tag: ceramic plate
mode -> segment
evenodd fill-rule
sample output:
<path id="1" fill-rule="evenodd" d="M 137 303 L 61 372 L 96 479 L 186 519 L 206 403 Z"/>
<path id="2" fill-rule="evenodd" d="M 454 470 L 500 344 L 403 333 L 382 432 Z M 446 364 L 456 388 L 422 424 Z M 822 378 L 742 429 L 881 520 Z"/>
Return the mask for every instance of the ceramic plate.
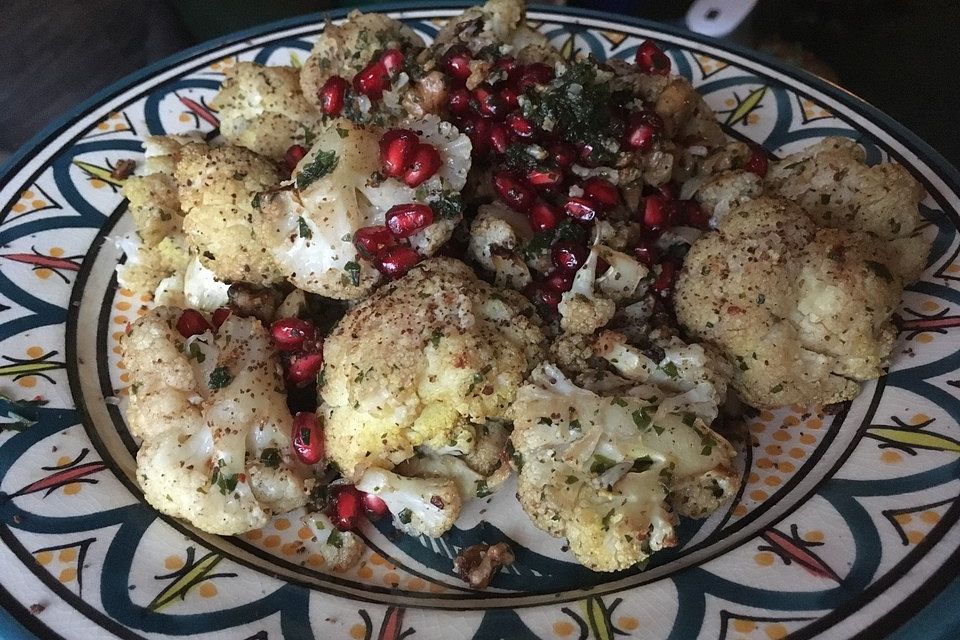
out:
<path id="1" fill-rule="evenodd" d="M 577 566 L 558 541 L 533 529 L 508 490 L 474 504 L 449 534 L 439 541 L 398 536 L 388 524 L 364 531 L 369 548 L 359 565 L 340 573 L 326 570 L 294 513 L 236 539 L 205 535 L 158 513 L 145 503 L 133 477 L 135 444 L 122 420 L 127 381 L 117 342 L 126 324 L 145 312 L 149 299 L 116 287 L 114 268 L 121 256 L 111 239 L 133 228 L 110 168 L 123 158 L 140 158 L 143 136 L 199 129 L 214 136 L 219 121 L 210 104 L 225 71 L 239 60 L 298 65 L 324 24 L 318 16 L 270 25 L 195 48 L 109 88 L 36 138 L 7 165 L 0 192 L 0 423 L 0 600 L 2 637 L 192 638 L 519 639 L 878 637 L 901 627 L 903 637 L 957 637 L 954 613 L 914 616 L 955 578 L 960 541 L 960 260 L 958 173 L 915 137 L 866 104 L 835 87 L 747 52 L 656 26 L 598 14 L 554 9 L 531 11 L 529 17 L 565 54 L 631 58 L 642 39 L 655 38 L 667 48 L 674 66 L 702 92 L 731 135 L 751 139 L 782 156 L 830 135 L 848 136 L 863 144 L 872 163 L 891 157 L 906 166 L 928 190 L 922 209 L 934 247 L 925 277 L 904 295 L 900 336 L 888 376 L 870 385 L 843 415 L 819 415 L 801 406 L 761 414 L 747 424 L 751 440 L 742 456 L 743 488 L 732 504 L 705 521 L 683 521 L 681 546 L 658 555 L 646 571 L 599 575 Z M 471 591 L 451 573 L 451 559 L 464 545 L 510 540 L 519 560 L 484 592 Z M 429 39 L 454 9 L 405 9 L 393 13 Z"/>

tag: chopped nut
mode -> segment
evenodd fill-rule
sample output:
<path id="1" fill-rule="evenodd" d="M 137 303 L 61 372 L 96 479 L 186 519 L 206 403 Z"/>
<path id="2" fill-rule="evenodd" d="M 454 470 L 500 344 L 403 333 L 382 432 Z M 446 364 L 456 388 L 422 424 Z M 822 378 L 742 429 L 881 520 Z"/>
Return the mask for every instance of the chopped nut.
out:
<path id="1" fill-rule="evenodd" d="M 514 553 L 506 543 L 499 543 L 492 546 L 485 544 L 473 545 L 462 550 L 454 560 L 454 569 L 458 576 L 475 589 L 483 589 L 488 586 L 492 578 L 503 566 L 507 566 L 513 563 L 515 559 Z"/>
<path id="2" fill-rule="evenodd" d="M 129 159 L 120 159 L 110 173 L 110 177 L 116 180 L 124 180 L 132 174 L 136 166 L 136 161 Z"/>

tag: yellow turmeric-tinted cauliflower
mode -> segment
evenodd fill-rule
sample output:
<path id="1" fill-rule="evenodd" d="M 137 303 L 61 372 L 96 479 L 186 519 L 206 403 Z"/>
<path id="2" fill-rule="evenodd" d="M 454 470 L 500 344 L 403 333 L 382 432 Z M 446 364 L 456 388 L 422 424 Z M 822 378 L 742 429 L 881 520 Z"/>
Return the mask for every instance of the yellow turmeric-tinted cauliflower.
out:
<path id="1" fill-rule="evenodd" d="M 251 62 L 239 62 L 226 72 L 226 78 L 212 105 L 219 110 L 220 132 L 229 143 L 245 147 L 274 160 L 280 160 L 291 145 L 305 143 L 308 133 L 317 127 L 320 121 L 320 114 L 305 98 L 300 87 L 298 70 L 294 67 L 266 66 Z"/>
<path id="2" fill-rule="evenodd" d="M 210 147 L 203 145 L 186 145 L 175 169 L 181 207 L 184 212 L 183 229 L 193 254 L 219 279 L 227 282 L 244 281 L 263 286 L 281 280 L 281 275 L 269 250 L 254 233 L 260 213 L 252 204 L 256 194 L 279 185 L 280 177 L 273 163 L 245 148 L 236 146 Z"/>
<path id="3" fill-rule="evenodd" d="M 326 452 L 348 478 L 358 478 L 368 466 L 390 468 L 414 455 L 416 447 L 426 446 L 440 453 L 470 453 L 475 447 L 476 425 L 503 417 L 521 383 L 542 354 L 543 335 L 536 322 L 532 306 L 517 292 L 496 290 L 476 278 L 468 266 L 453 259 L 441 258 L 425 261 L 402 278 L 383 287 L 350 310 L 325 341 L 322 395 L 326 412 Z"/>
<path id="4" fill-rule="evenodd" d="M 711 512 L 736 492 L 739 482 L 732 465 L 735 450 L 722 436 L 712 431 L 696 413 L 680 410 L 665 403 L 672 394 L 652 384 L 626 384 L 599 394 L 576 386 L 553 364 L 543 364 L 534 371 L 529 382 L 520 389 L 512 409 L 514 428 L 511 438 L 516 453 L 514 459 L 519 469 L 518 499 L 536 526 L 553 535 L 568 538 L 571 551 L 583 565 L 597 571 L 622 571 L 646 560 L 653 552 L 676 545 L 677 514 L 700 517 Z"/>
<path id="5" fill-rule="evenodd" d="M 209 331 L 185 340 L 175 328 L 181 310 L 160 306 L 137 321 L 123 341 L 124 361 L 131 380 L 128 419 L 131 432 L 144 441 L 137 455 L 137 477 L 148 502 L 163 513 L 186 520 L 206 532 L 225 535 L 237 534 L 266 525 L 273 514 L 283 513 L 304 505 L 307 497 L 303 471 L 291 456 L 289 434 L 292 427 L 272 342 L 258 320 L 230 315 L 215 335 Z"/>
<path id="6" fill-rule="evenodd" d="M 763 197 L 746 202 L 720 219 L 716 233 L 705 234 L 691 246 L 678 281 L 674 302 L 678 320 L 694 337 L 716 344 L 733 367 L 733 385 L 746 402 L 757 407 L 777 406 L 792 403 L 833 403 L 853 398 L 859 392 L 859 382 L 880 376 L 897 334 L 890 317 L 898 305 L 904 284 L 887 262 L 883 243 L 869 233 L 820 228 L 794 204 L 786 200 Z"/>

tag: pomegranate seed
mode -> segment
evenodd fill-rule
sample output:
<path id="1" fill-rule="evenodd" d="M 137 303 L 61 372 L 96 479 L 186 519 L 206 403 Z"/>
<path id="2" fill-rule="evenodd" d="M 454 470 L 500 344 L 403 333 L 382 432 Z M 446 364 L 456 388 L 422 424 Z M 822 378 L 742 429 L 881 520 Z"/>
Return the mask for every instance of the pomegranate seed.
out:
<path id="1" fill-rule="evenodd" d="M 549 230 L 556 228 L 561 220 L 561 213 L 558 208 L 542 200 L 538 200 L 532 206 L 529 213 L 530 220 L 532 228 L 537 232 Z"/>
<path id="2" fill-rule="evenodd" d="M 661 195 L 650 195 L 645 198 L 642 204 L 642 221 L 645 226 L 652 229 L 662 229 L 671 225 L 672 212 L 669 203 Z"/>
<path id="3" fill-rule="evenodd" d="M 403 53 L 398 49 L 387 49 L 380 57 L 380 63 L 382 64 L 389 74 L 394 75 L 401 70 L 405 57 Z"/>
<path id="4" fill-rule="evenodd" d="M 419 139 L 415 132 L 408 129 L 393 129 L 386 132 L 381 138 L 379 143 L 381 164 L 385 176 L 400 178 L 409 167 L 414 151 L 419 143 Z"/>
<path id="5" fill-rule="evenodd" d="M 562 169 L 566 169 L 572 165 L 577 156 L 577 152 L 574 146 L 566 143 L 554 143 L 548 150 L 554 162 Z"/>
<path id="6" fill-rule="evenodd" d="M 290 384 L 296 386 L 302 386 L 310 382 L 314 382 L 323 365 L 323 358 L 322 353 L 316 352 L 310 353 L 297 353 L 290 356 L 286 372 L 286 381 Z"/>
<path id="7" fill-rule="evenodd" d="M 678 201 L 680 217 L 685 225 L 700 229 L 707 229 L 709 226 L 710 216 L 703 211 L 696 201 L 692 200 Z"/>
<path id="8" fill-rule="evenodd" d="M 378 254 L 377 259 L 376 266 L 379 271 L 388 277 L 395 278 L 400 277 L 421 260 L 421 257 L 411 246 L 398 244 L 384 249 Z"/>
<path id="9" fill-rule="evenodd" d="M 500 95 L 498 95 L 488 83 L 482 83 L 473 90 L 473 97 L 476 101 L 476 107 L 479 113 L 484 117 L 497 119 L 504 116 L 507 106 Z"/>
<path id="10" fill-rule="evenodd" d="M 548 275 L 545 281 L 546 286 L 553 291 L 561 293 L 568 291 L 572 288 L 573 282 L 573 275 L 569 273 L 565 273 L 561 271 L 557 270 Z"/>
<path id="11" fill-rule="evenodd" d="M 463 126 L 460 128 L 470 138 L 472 145 L 472 156 L 480 156 L 486 154 L 490 149 L 490 121 L 481 118 L 475 114 L 467 114 L 464 118 Z"/>
<path id="12" fill-rule="evenodd" d="M 519 104 L 519 94 L 514 88 L 506 87 L 500 90 L 500 99 L 510 108 L 517 108 Z"/>
<path id="13" fill-rule="evenodd" d="M 416 146 L 412 154 L 410 164 L 403 176 L 403 180 L 406 185 L 412 188 L 415 188 L 436 174 L 442 165 L 442 161 L 439 153 L 436 148 L 429 144 L 421 143 Z"/>
<path id="14" fill-rule="evenodd" d="M 677 278 L 678 272 L 678 264 L 672 260 L 666 260 L 660 264 L 661 271 L 654 282 L 651 286 L 654 292 L 662 296 L 669 296 L 672 292 L 673 287 Z"/>
<path id="15" fill-rule="evenodd" d="M 527 180 L 530 185 L 536 188 L 547 188 L 555 186 L 561 183 L 563 179 L 563 175 L 556 170 L 538 168 L 530 171 L 527 175 Z"/>
<path id="16" fill-rule="evenodd" d="M 532 136 L 534 132 L 533 125 L 524 117 L 517 113 L 512 113 L 506 117 L 506 123 L 517 136 L 525 138 Z"/>
<path id="17" fill-rule="evenodd" d="M 385 502 L 377 495 L 369 493 L 363 493 L 362 498 L 363 506 L 369 519 L 376 520 L 387 516 L 391 513 Z"/>
<path id="18" fill-rule="evenodd" d="M 501 199 L 511 208 L 517 211 L 522 212 L 529 210 L 533 202 L 534 196 L 532 191 L 518 180 L 509 171 L 499 171 L 493 175 L 493 185 L 495 190 Z"/>
<path id="19" fill-rule="evenodd" d="M 185 338 L 201 334 L 212 329 L 211 325 L 203 315 L 199 311 L 192 309 L 184 309 L 176 323 L 176 327 L 179 333 Z"/>
<path id="20" fill-rule="evenodd" d="M 369 64 L 354 76 L 353 81 L 353 88 L 357 93 L 368 96 L 372 100 L 378 100 L 382 97 L 383 91 L 390 88 L 389 74 L 385 65 L 379 60 L 375 60 Z"/>
<path id="21" fill-rule="evenodd" d="M 604 208 L 616 206 L 620 200 L 618 188 L 606 179 L 595 176 L 585 180 L 582 186 L 585 197 Z"/>
<path id="22" fill-rule="evenodd" d="M 520 68 L 515 87 L 519 92 L 523 92 L 528 88 L 535 85 L 543 85 L 549 83 L 554 77 L 554 69 L 549 65 L 542 63 L 534 63 Z"/>
<path id="23" fill-rule="evenodd" d="M 298 458 L 304 463 L 310 465 L 317 464 L 324 457 L 324 440 L 322 430 L 318 423 L 316 415 L 311 412 L 299 412 L 294 417 L 292 436 L 292 446 Z"/>
<path id="24" fill-rule="evenodd" d="M 311 323 L 298 318 L 291 317 L 277 320 L 270 325 L 270 332 L 274 343 L 280 351 L 292 352 L 301 350 L 305 342 L 316 340 L 316 329 Z"/>
<path id="25" fill-rule="evenodd" d="M 643 152 L 647 151 L 656 141 L 663 128 L 663 120 L 656 114 L 649 111 L 642 111 L 630 115 L 624 137 L 624 144 L 630 148 Z"/>
<path id="26" fill-rule="evenodd" d="M 768 169 L 768 161 L 763 149 L 758 146 L 755 146 L 749 159 L 745 166 L 745 170 L 753 173 L 762 178 L 766 176 Z"/>
<path id="27" fill-rule="evenodd" d="M 583 144 L 579 149 L 577 156 L 579 160 L 585 163 L 590 163 L 592 153 L 593 155 L 594 148 L 592 144 Z"/>
<path id="28" fill-rule="evenodd" d="M 466 81 L 471 74 L 470 65 L 472 58 L 468 50 L 463 46 L 454 46 L 449 49 L 443 57 L 440 64 L 445 71 L 452 76 L 462 81 Z"/>
<path id="29" fill-rule="evenodd" d="M 380 225 L 363 227 L 354 232 L 353 239 L 354 244 L 358 250 L 365 258 L 372 259 L 377 255 L 385 248 L 395 244 L 395 239 L 392 233 L 386 226 Z"/>
<path id="30" fill-rule="evenodd" d="M 571 217 L 581 221 L 591 221 L 596 218 L 597 208 L 593 202 L 584 198 L 578 197 L 568 197 L 564 207 L 565 212 Z"/>
<path id="31" fill-rule="evenodd" d="M 363 500 L 361 492 L 351 485 L 345 485 L 334 496 L 330 515 L 335 526 L 342 531 L 351 531 L 357 529 L 361 522 L 361 515 L 363 507 Z"/>
<path id="32" fill-rule="evenodd" d="M 319 92 L 319 98 L 321 111 L 326 115 L 337 116 L 341 113 L 344 106 L 346 94 L 349 84 L 345 79 L 337 75 L 329 77 L 322 86 Z"/>
<path id="33" fill-rule="evenodd" d="M 502 123 L 496 122 L 490 125 L 489 132 L 489 137 L 491 146 L 496 153 L 502 154 L 506 153 L 511 141 L 511 137 L 509 129 Z"/>
<path id="34" fill-rule="evenodd" d="M 552 261 L 558 270 L 569 273 L 574 273 L 581 267 L 588 257 L 588 251 L 586 247 L 570 241 L 560 241 L 553 245 L 551 252 Z"/>
<path id="35" fill-rule="evenodd" d="M 651 243 L 643 242 L 632 249 L 634 256 L 643 264 L 648 267 L 652 267 L 656 263 L 659 258 L 659 250 Z"/>
<path id="36" fill-rule="evenodd" d="M 517 69 L 519 65 L 515 58 L 511 56 L 504 56 L 496 61 L 494 65 L 494 70 L 505 72 L 508 74 Z"/>
<path id="37" fill-rule="evenodd" d="M 671 61 L 658 45 L 651 40 L 645 40 L 639 47 L 636 54 L 636 64 L 643 73 L 659 75 L 669 75 L 671 68 Z"/>
<path id="38" fill-rule="evenodd" d="M 556 308 L 562 300 L 562 292 L 550 288 L 543 283 L 532 283 L 525 288 L 525 293 L 534 305 Z"/>
<path id="39" fill-rule="evenodd" d="M 448 107 L 453 114 L 463 114 L 467 112 L 470 106 L 470 102 L 472 95 L 470 91 L 464 88 L 453 90 L 449 95 L 448 100 Z"/>
<path id="40" fill-rule="evenodd" d="M 217 331 L 231 314 L 232 310 L 228 307 L 220 307 L 213 312 L 212 317 L 212 325 Z"/>
<path id="41" fill-rule="evenodd" d="M 288 148 L 284 155 L 284 163 L 290 172 L 294 170 L 300 161 L 306 154 L 307 150 L 303 145 L 295 144 Z"/>
<path id="42" fill-rule="evenodd" d="M 431 207 L 425 204 L 413 203 L 394 205 L 386 212 L 385 217 L 386 224 L 392 234 L 398 238 L 406 238 L 422 230 L 433 223 L 434 216 Z"/>
<path id="43" fill-rule="evenodd" d="M 656 187 L 656 191 L 666 200 L 676 200 L 679 194 L 679 190 L 675 182 L 667 182 Z"/>

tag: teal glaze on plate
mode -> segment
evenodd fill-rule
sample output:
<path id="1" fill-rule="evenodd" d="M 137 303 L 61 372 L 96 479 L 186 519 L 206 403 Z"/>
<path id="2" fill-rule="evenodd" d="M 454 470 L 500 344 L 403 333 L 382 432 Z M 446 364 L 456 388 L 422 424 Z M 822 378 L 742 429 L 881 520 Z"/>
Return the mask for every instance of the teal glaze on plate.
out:
<path id="1" fill-rule="evenodd" d="M 438 541 L 396 536 L 388 523 L 364 531 L 372 550 L 360 565 L 344 573 L 326 572 L 303 544 L 296 517 L 281 518 L 256 534 L 230 539 L 208 536 L 161 515 L 145 504 L 133 478 L 135 445 L 122 422 L 124 375 L 117 352 L 117 335 L 145 302 L 116 288 L 112 272 L 120 256 L 110 239 L 133 228 L 109 167 L 122 158 L 140 158 L 143 136 L 198 129 L 214 136 L 218 117 L 209 106 L 226 66 L 236 59 L 292 65 L 304 59 L 323 23 L 315 16 L 270 25 L 197 47 L 111 87 L 41 134 L 6 165 L 0 196 L 0 389 L 10 398 L 45 398 L 46 406 L 18 408 L 0 400 L 0 421 L 15 420 L 11 410 L 36 424 L 0 434 L 0 603 L 9 613 L 0 617 L 3 637 L 169 637 L 421 639 L 671 638 L 880 637 L 898 628 L 909 638 L 909 618 L 944 590 L 957 573 L 960 519 L 960 284 L 957 172 L 908 132 L 844 91 L 760 56 L 653 25 L 595 13 L 532 9 L 530 18 L 565 54 L 631 58 L 641 40 L 651 36 L 664 44 L 675 65 L 705 96 L 730 135 L 760 142 L 773 154 L 785 155 L 829 135 L 846 135 L 864 144 L 871 162 L 893 157 L 911 170 L 929 192 L 922 211 L 934 246 L 925 278 L 904 295 L 902 331 L 889 376 L 867 387 L 845 415 L 816 417 L 800 406 L 762 415 L 748 424 L 751 442 L 742 458 L 745 487 L 734 503 L 704 521 L 683 521 L 679 548 L 660 553 L 646 570 L 597 575 L 577 565 L 557 541 L 533 529 L 507 490 L 467 508 L 456 529 Z M 463 545 L 501 540 L 511 541 L 519 560 L 484 592 L 470 591 L 451 571 L 451 558 Z M 428 39 L 453 9 L 406 9 L 399 16 Z M 939 620 L 926 613 L 919 619 L 924 637 L 947 636 L 957 623 L 950 611 Z"/>

